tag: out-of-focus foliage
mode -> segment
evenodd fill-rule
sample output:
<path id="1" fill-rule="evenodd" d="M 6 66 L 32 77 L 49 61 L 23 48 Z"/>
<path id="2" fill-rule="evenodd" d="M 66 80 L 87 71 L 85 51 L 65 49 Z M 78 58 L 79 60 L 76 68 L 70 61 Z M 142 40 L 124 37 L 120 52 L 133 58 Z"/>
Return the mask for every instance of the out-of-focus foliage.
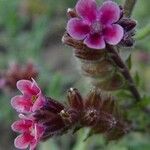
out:
<path id="1" fill-rule="evenodd" d="M 0 72 L 7 69 L 9 63 L 11 63 L 15 61 L 22 64 L 31 59 L 34 63 L 38 65 L 39 71 L 38 83 L 42 86 L 45 93 L 50 96 L 61 101 L 65 99 L 65 93 L 67 89 L 73 86 L 77 87 L 85 94 L 89 86 L 88 87 L 87 81 L 83 80 L 77 72 L 76 66 L 72 61 L 72 52 L 70 48 L 66 47 L 61 44 L 61 37 L 65 31 L 66 15 L 66 11 L 68 7 L 73 7 L 77 0 L 0 0 Z M 137 37 L 141 36 L 132 51 L 132 72 L 135 80 L 143 96 L 143 102 L 138 106 L 129 112 L 131 118 L 139 116 L 136 122 L 141 124 L 141 127 L 148 122 L 148 117 L 141 112 L 140 113 L 138 107 L 142 107 L 150 103 L 150 96 L 148 97 L 143 95 L 149 95 L 150 87 L 150 35 L 145 38 L 142 36 L 144 31 L 143 28 L 147 27 L 149 30 L 150 20 L 149 11 L 150 1 L 146 0 L 138 1 L 134 11 L 133 16 L 138 22 L 137 33 Z M 86 136 L 84 131 L 79 131 L 74 135 L 65 135 L 61 137 L 52 139 L 40 145 L 40 150 L 118 150 L 150 150 L 150 145 L 149 141 L 150 137 L 149 134 L 133 133 L 129 134 L 119 141 L 108 143 L 101 136 L 97 135 L 89 138 L 86 142 L 82 142 Z M 15 95 L 16 90 L 12 91 L 7 90 L 4 92 L 1 88 L 0 90 L 0 149 L 7 150 L 14 149 L 13 142 L 15 135 L 12 135 L 10 127 L 11 123 L 17 117 L 10 105 L 10 98 Z M 121 96 L 120 103 L 124 103 L 126 98 L 126 103 L 130 103 L 131 97 L 129 93 L 121 91 L 117 94 Z M 125 0 L 115 0 L 122 3 Z M 131 62 L 127 63 L 131 66 Z"/>

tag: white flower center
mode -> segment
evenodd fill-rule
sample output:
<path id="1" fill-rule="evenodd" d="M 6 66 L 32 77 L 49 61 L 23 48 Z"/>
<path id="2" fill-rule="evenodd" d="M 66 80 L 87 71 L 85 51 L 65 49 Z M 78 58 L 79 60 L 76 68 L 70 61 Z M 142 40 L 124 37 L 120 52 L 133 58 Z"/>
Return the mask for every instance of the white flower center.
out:
<path id="1" fill-rule="evenodd" d="M 100 23 L 96 21 L 97 22 L 92 23 L 91 28 L 91 32 L 94 33 L 98 33 L 102 31 L 102 27 Z"/>

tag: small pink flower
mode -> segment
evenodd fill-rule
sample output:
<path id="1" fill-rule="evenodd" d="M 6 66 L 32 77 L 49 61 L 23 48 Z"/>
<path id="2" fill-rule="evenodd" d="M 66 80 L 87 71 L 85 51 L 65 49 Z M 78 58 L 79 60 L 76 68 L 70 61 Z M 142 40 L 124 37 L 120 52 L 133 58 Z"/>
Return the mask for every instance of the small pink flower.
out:
<path id="1" fill-rule="evenodd" d="M 111 45 L 115 45 L 119 43 L 123 37 L 124 31 L 122 27 L 118 24 L 116 22 L 120 19 L 121 13 L 121 11 L 118 5 L 114 2 L 110 1 L 110 0 L 103 3 L 99 8 L 96 4 L 95 0 L 79 0 L 76 5 L 75 9 L 78 16 L 73 18 L 68 21 L 67 27 L 67 31 L 71 37 L 77 40 L 83 40 L 85 45 L 86 45 L 90 48 L 97 49 L 104 49 L 107 43 Z"/>
<path id="2" fill-rule="evenodd" d="M 31 120 L 21 119 L 17 121 L 12 124 L 12 126 L 11 126 L 13 131 L 20 133 L 20 135 L 15 139 L 14 143 L 16 148 L 23 149 L 28 149 L 26 148 L 30 147 L 30 150 L 35 150 L 36 147 L 40 140 L 40 139 L 42 136 L 44 132 L 44 128 L 41 124 L 37 123 Z"/>
<path id="3" fill-rule="evenodd" d="M 21 91 L 22 95 L 18 95 L 16 96 L 11 99 L 11 103 L 12 107 L 16 109 L 18 112 L 25 113 L 29 113 L 35 111 L 37 109 L 41 108 L 43 105 L 45 101 L 45 99 L 41 92 L 41 91 L 36 82 L 32 79 L 34 81 L 26 80 L 21 80 L 17 82 L 17 88 Z"/>

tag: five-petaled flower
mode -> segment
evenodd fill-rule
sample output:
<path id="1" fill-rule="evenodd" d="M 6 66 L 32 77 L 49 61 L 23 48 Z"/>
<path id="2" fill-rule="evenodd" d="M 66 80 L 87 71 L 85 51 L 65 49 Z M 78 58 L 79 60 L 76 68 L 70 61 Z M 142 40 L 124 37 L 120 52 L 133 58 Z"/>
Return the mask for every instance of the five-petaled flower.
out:
<path id="1" fill-rule="evenodd" d="M 96 4 L 95 0 L 79 0 L 76 5 L 75 10 L 77 14 L 77 17 L 74 17 L 69 20 L 67 26 L 67 31 L 71 37 L 77 40 L 83 40 L 84 44 L 90 48 L 97 49 L 103 49 L 107 46 L 105 44 L 116 45 L 122 40 L 124 33 L 124 31 L 122 27 L 118 24 L 117 25 L 117 21 L 119 21 L 121 14 L 121 10 L 119 6 L 116 3 L 109 0 L 105 2 L 99 7 Z"/>
<path id="2" fill-rule="evenodd" d="M 40 140 L 40 139 L 42 136 L 44 132 L 44 130 L 45 130 L 43 125 L 38 123 L 35 123 L 31 118 L 31 120 L 26 118 L 26 116 L 24 119 L 20 119 L 20 120 L 14 122 L 11 127 L 12 127 L 12 130 L 16 132 L 18 132 L 21 134 L 15 139 L 14 143 L 16 148 L 22 149 L 26 149 L 26 148 L 30 147 L 30 150 L 35 150 L 36 147 Z"/>
<path id="3" fill-rule="evenodd" d="M 18 112 L 23 113 L 30 113 L 41 107 L 42 107 L 45 102 L 45 99 L 41 92 L 41 91 L 37 84 L 34 80 L 33 78 L 32 81 L 28 80 L 21 80 L 17 82 L 17 88 L 21 91 L 22 95 L 18 95 L 12 98 L 11 101 L 12 107 L 16 109 Z"/>

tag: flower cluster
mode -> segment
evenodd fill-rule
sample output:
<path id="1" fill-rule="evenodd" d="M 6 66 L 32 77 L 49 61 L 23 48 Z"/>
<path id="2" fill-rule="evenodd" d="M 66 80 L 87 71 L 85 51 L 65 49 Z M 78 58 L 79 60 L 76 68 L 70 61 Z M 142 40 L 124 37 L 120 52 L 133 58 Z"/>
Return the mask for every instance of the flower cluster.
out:
<path id="1" fill-rule="evenodd" d="M 103 96 L 99 91 L 95 90 L 91 91 L 87 97 L 84 100 L 77 89 L 70 88 L 67 95 L 68 99 L 68 104 L 64 105 L 57 101 L 47 97 L 43 95 L 40 89 L 35 81 L 23 80 L 17 81 L 17 88 L 23 93 L 12 98 L 11 102 L 12 106 L 19 114 L 20 119 L 12 124 L 12 128 L 15 132 L 19 132 L 20 134 L 15 140 L 15 147 L 21 149 L 25 149 L 30 146 L 30 150 L 34 150 L 39 142 L 47 139 L 55 135 L 60 135 L 71 129 L 74 131 L 78 128 L 88 127 L 91 128 L 91 133 L 95 134 L 98 133 L 104 133 L 107 137 L 110 140 L 119 138 L 127 132 L 127 125 L 122 121 L 120 117 L 118 117 L 118 113 L 116 110 L 116 106 L 115 102 L 113 98 L 109 96 Z"/>
<path id="2" fill-rule="evenodd" d="M 79 113 L 73 109 L 74 105 L 73 102 L 70 102 L 70 106 L 66 107 L 62 104 L 52 99 L 45 96 L 44 96 L 36 82 L 35 82 L 33 78 L 32 81 L 28 80 L 21 80 L 17 82 L 17 87 L 22 94 L 16 96 L 11 99 L 11 104 L 14 109 L 19 113 L 19 117 L 20 119 L 12 124 L 12 130 L 21 134 L 16 138 L 14 143 L 16 148 L 23 149 L 27 149 L 25 148 L 30 147 L 30 150 L 34 150 L 39 142 L 48 138 L 49 138 L 54 135 L 59 135 L 63 133 L 75 124 L 79 117 L 78 118 Z"/>
<path id="3" fill-rule="evenodd" d="M 99 6 L 97 5 L 95 0 L 78 0 L 78 1 L 74 9 L 68 9 L 67 13 L 69 20 L 67 24 L 66 31 L 62 39 L 63 43 L 70 46 L 74 48 L 74 55 L 78 58 L 80 65 L 81 71 L 83 75 L 88 77 L 92 85 L 105 91 L 114 91 L 124 87 L 126 82 L 124 78 L 126 78 L 124 74 L 119 70 L 123 70 L 122 66 L 118 60 L 122 60 L 123 55 L 125 51 L 119 51 L 120 47 L 129 47 L 133 46 L 134 42 L 133 38 L 135 31 L 136 21 L 132 19 L 125 16 L 124 8 L 116 3 L 110 0 L 105 1 Z M 114 51 L 112 54 L 112 47 Z"/>
<path id="4" fill-rule="evenodd" d="M 136 22 L 135 21 L 128 18 L 124 18 L 123 15 L 123 8 L 118 5 L 118 4 L 114 2 L 109 0 L 104 2 L 101 6 L 97 6 L 96 1 L 94 0 L 79 0 L 76 5 L 74 10 L 70 9 L 68 9 L 69 20 L 67 26 L 67 32 L 73 39 L 81 41 L 88 47 L 94 49 L 105 49 L 107 44 L 112 45 L 117 45 L 121 43 L 125 46 L 131 46 L 133 45 L 133 41 L 132 37 L 135 33 L 130 31 L 136 26 Z"/>
<path id="5" fill-rule="evenodd" d="M 21 80 L 22 79 L 31 80 L 31 78 L 32 78 L 36 79 L 39 73 L 37 68 L 32 62 L 28 62 L 24 65 L 21 65 L 17 63 L 14 63 L 10 64 L 10 65 L 7 70 L 6 70 L 2 72 L 0 72 L 0 88 L 2 89 L 4 87 L 8 87 L 10 89 L 16 89 L 16 85 L 17 81 Z"/>
<path id="6" fill-rule="evenodd" d="M 22 149 L 26 149 L 30 144 L 30 148 L 31 150 L 35 149 L 36 146 L 44 132 L 44 130 L 45 130 L 43 125 L 34 121 L 34 118 L 32 117 L 32 113 L 41 108 L 45 102 L 45 99 L 41 92 L 40 88 L 38 86 L 34 80 L 33 81 L 25 80 L 21 80 L 17 82 L 17 88 L 21 91 L 22 95 L 18 95 L 12 98 L 11 103 L 12 107 L 18 112 L 20 113 L 19 115 L 20 119 L 12 124 L 12 129 L 16 132 L 22 133 L 15 139 L 15 145 L 16 147 Z"/>

